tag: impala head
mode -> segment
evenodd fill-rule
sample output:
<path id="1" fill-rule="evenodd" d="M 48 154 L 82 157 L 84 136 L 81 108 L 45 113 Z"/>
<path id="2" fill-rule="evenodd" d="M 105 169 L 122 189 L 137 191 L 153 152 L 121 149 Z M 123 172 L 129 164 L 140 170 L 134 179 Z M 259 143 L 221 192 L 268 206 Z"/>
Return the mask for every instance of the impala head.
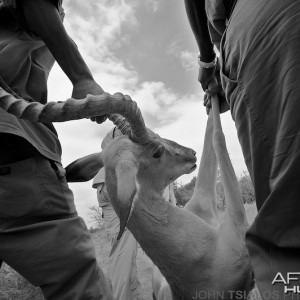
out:
<path id="1" fill-rule="evenodd" d="M 146 128 L 139 109 L 135 105 L 135 109 L 130 112 L 121 113 L 124 117 L 114 114 L 109 117 L 124 135 L 113 140 L 103 151 L 103 161 L 106 171 L 106 183 L 112 204 L 120 219 L 120 229 L 119 238 L 122 234 L 129 218 L 133 200 L 140 185 L 147 186 L 151 191 L 162 192 L 167 185 L 182 175 L 191 173 L 196 167 L 196 160 L 195 151 L 163 138 Z"/>

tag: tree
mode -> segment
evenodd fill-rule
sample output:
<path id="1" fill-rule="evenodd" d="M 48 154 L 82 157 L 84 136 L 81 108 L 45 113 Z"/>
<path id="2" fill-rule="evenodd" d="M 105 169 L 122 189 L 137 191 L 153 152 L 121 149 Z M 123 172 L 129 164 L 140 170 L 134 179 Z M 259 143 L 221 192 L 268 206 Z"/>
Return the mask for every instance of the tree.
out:
<path id="1" fill-rule="evenodd" d="M 193 177 L 191 181 L 186 184 L 182 184 L 178 182 L 174 182 L 174 187 L 175 195 L 177 203 L 176 205 L 180 207 L 184 207 L 191 198 L 192 197 L 196 181 L 196 177 Z M 255 202 L 255 195 L 254 190 L 251 179 L 248 173 L 245 170 L 238 180 L 239 185 L 242 197 L 244 203 L 251 203 Z M 226 202 L 223 185 L 222 184 L 222 180 L 219 167 L 217 171 L 216 183 L 216 187 L 217 207 L 219 210 L 224 210 L 226 206 Z"/>
<path id="2" fill-rule="evenodd" d="M 184 185 L 176 181 L 175 183 L 174 181 L 174 191 L 176 199 L 176 205 L 180 207 L 184 207 L 186 204 L 191 198 L 194 190 L 196 179 L 196 177 L 193 177 L 191 181 L 188 183 Z"/>
<path id="3" fill-rule="evenodd" d="M 102 210 L 98 205 L 94 205 L 90 207 L 89 206 L 90 211 L 88 215 L 89 215 L 89 219 L 93 224 L 97 228 L 101 228 L 103 225 L 104 221 L 102 217 Z"/>
<path id="4" fill-rule="evenodd" d="M 246 171 L 244 171 L 239 180 L 239 184 L 241 193 L 242 194 L 243 202 L 251 204 L 251 203 L 255 202 L 255 194 L 253 185 L 251 179 L 249 175 Z"/>
<path id="5" fill-rule="evenodd" d="M 217 171 L 216 182 L 216 190 L 217 202 L 217 206 L 218 210 L 225 210 L 226 204 L 225 196 L 224 192 L 224 188 L 223 187 L 221 175 L 219 167 L 218 167 Z"/>

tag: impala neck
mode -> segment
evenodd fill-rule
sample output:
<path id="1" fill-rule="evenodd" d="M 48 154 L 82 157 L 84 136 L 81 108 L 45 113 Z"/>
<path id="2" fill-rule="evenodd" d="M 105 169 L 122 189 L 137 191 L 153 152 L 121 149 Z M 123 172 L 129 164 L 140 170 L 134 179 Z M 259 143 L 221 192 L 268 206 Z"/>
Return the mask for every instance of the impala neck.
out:
<path id="1" fill-rule="evenodd" d="M 174 260 L 179 262 L 179 259 L 182 253 L 176 253 L 176 249 L 182 249 L 182 247 L 186 242 L 176 238 L 178 231 L 178 218 L 179 218 L 177 209 L 164 199 L 160 193 L 156 193 L 150 194 L 152 199 L 150 199 L 144 195 L 144 191 L 139 191 L 137 198 L 135 202 L 134 208 L 127 225 L 143 249 L 152 260 L 158 267 L 163 266 L 169 269 L 169 265 L 174 267 Z M 170 257 L 170 253 L 172 253 L 172 257 Z M 178 254 L 178 260 L 176 257 Z"/>
<path id="2" fill-rule="evenodd" d="M 171 285 L 172 290 L 178 289 L 187 276 L 183 273 L 184 269 L 187 272 L 199 257 L 199 248 L 203 240 L 203 232 L 198 230 L 201 225 L 196 223 L 202 221 L 193 214 L 182 209 L 176 208 L 168 202 L 158 193 L 151 194 L 147 193 L 150 197 L 145 195 L 145 191 L 139 191 L 137 197 L 134 208 L 131 215 L 127 226 L 143 249 L 153 262 L 161 271 Z M 195 225 L 196 230 L 191 230 L 192 225 Z M 199 241 L 199 245 L 195 246 L 198 243 Z"/>

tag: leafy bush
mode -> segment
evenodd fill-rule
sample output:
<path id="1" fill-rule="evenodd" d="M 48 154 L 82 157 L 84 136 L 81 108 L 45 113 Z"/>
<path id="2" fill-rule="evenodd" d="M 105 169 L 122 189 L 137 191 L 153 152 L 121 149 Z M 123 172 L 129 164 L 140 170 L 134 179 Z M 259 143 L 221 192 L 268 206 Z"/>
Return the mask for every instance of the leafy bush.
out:
<path id="1" fill-rule="evenodd" d="M 103 218 L 102 217 L 102 209 L 98 205 L 94 205 L 88 208 L 90 209 L 89 215 L 89 219 L 93 224 L 96 228 L 101 228 L 103 226 L 104 222 Z M 93 232 L 92 230 L 91 232 Z"/>
<path id="2" fill-rule="evenodd" d="M 248 173 L 244 171 L 239 180 L 240 189 L 242 196 L 244 204 L 245 203 L 251 204 L 251 203 L 255 202 L 255 197 L 254 188 L 252 182 Z"/>
<path id="3" fill-rule="evenodd" d="M 176 181 L 174 184 L 174 190 L 177 203 L 177 206 L 184 207 L 191 198 L 193 193 L 196 181 L 196 177 L 193 177 L 191 181 L 186 184 L 182 184 Z M 255 198 L 254 189 L 249 175 L 245 170 L 238 180 L 239 185 L 243 201 L 245 203 L 251 204 L 251 203 L 255 202 Z M 224 193 L 224 189 L 222 184 L 222 180 L 219 169 L 217 172 L 216 185 L 217 206 L 219 210 L 223 211 L 226 206 L 226 201 Z"/>
<path id="4" fill-rule="evenodd" d="M 186 204 L 191 198 L 194 190 L 196 179 L 196 177 L 193 177 L 191 181 L 187 184 L 184 185 L 176 181 L 175 183 L 174 181 L 174 192 L 176 200 L 176 205 L 180 207 L 184 207 Z"/>

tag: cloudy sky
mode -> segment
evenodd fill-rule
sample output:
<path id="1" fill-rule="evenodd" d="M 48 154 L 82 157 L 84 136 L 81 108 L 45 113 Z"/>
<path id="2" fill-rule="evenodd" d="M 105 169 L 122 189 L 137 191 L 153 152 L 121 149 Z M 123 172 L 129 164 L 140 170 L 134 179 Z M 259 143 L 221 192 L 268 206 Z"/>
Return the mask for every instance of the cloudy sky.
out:
<path id="1" fill-rule="evenodd" d="M 197 61 L 197 47 L 186 17 L 183 0 L 103 0 L 99 1 L 85 0 L 64 0 L 65 16 L 65 26 L 70 36 L 74 40 L 97 82 L 109 93 L 121 92 L 129 95 L 138 103 L 143 115 L 147 126 L 162 136 L 194 149 L 200 162 L 207 118 L 203 104 L 203 93 L 197 79 L 198 66 Z M 114 126 L 108 121 L 100 125 L 87 120 L 79 120 L 56 125 L 63 149 L 63 161 L 64 167 L 77 158 L 100 151 L 100 144 L 107 131 Z M 236 172 L 238 176 L 246 169 L 236 134 L 235 128 L 229 112 L 222 115 L 222 123 L 230 156 Z M 91 182 L 71 184 L 79 214 L 87 221 L 88 225 L 92 225 L 89 221 L 89 207 L 97 204 L 96 194 Z M 54 101 L 65 100 L 71 96 L 72 85 L 56 63 L 49 78 L 49 100 Z M 197 172 L 181 177 L 179 181 L 186 184 Z"/>

